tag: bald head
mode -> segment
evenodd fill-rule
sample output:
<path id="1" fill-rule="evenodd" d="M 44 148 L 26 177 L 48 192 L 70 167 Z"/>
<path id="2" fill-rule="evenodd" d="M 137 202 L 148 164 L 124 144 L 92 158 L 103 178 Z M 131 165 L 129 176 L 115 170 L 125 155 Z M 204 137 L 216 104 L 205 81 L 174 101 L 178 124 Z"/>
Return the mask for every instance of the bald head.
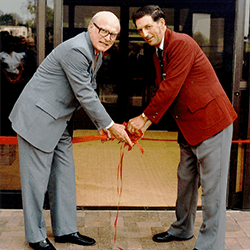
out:
<path id="1" fill-rule="evenodd" d="M 109 11 L 101 11 L 97 13 L 96 13 L 91 20 L 88 28 L 90 36 L 90 38 L 94 47 L 97 51 L 105 51 L 111 47 L 120 31 L 120 24 L 119 20 L 116 15 Z"/>
<path id="2" fill-rule="evenodd" d="M 111 24 L 119 29 L 119 33 L 120 31 L 120 24 L 119 20 L 115 14 L 109 11 L 101 11 L 97 13 L 96 13 L 92 18 L 89 25 L 92 23 L 107 23 Z"/>

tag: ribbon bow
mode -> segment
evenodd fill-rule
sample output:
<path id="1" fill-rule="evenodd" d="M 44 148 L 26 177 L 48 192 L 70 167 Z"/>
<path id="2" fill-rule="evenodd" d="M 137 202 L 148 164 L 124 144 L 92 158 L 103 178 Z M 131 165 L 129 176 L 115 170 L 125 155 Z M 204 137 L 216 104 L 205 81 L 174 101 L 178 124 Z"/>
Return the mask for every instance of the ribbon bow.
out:
<path id="1" fill-rule="evenodd" d="M 141 146 L 138 142 L 138 140 L 140 140 L 142 138 L 143 134 L 141 130 L 140 129 L 138 133 L 131 134 L 127 129 L 127 124 L 128 124 L 127 122 L 123 122 L 124 127 L 125 125 L 125 130 L 127 133 L 132 143 L 136 144 L 139 148 L 142 153 L 144 152 L 142 147 Z M 129 152 L 132 148 L 129 144 L 125 143 L 125 146 L 128 146 L 128 150 Z"/>

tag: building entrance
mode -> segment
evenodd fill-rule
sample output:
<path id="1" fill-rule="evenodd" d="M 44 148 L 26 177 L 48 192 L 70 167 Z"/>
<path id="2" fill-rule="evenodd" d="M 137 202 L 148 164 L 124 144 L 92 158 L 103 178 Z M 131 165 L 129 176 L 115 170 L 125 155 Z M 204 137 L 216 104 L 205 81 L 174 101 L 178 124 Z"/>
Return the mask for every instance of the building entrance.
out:
<path id="1" fill-rule="evenodd" d="M 121 32 L 114 46 L 104 54 L 103 64 L 97 78 L 99 98 L 116 123 L 121 123 L 141 114 L 150 101 L 150 96 L 154 89 L 155 72 L 152 59 L 155 49 L 147 45 L 140 37 L 132 21 L 132 13 L 143 5 L 152 4 L 145 1 L 126 0 L 120 1 L 109 0 L 105 1 L 99 0 L 54 0 L 54 19 L 59 21 L 56 27 L 63 27 L 62 40 L 59 35 L 60 42 L 66 40 L 87 29 L 91 17 L 100 10 L 109 10 L 116 14 L 121 23 Z M 249 18 L 245 13 L 245 9 L 249 10 L 249 1 L 207 0 L 177 0 L 162 1 L 157 0 L 153 3 L 159 5 L 165 13 L 167 27 L 177 32 L 185 33 L 193 37 L 210 60 L 223 87 L 234 106 L 239 116 L 234 128 L 234 139 L 249 139 L 249 92 L 248 88 L 249 82 L 249 55 L 248 28 Z M 249 147 L 244 144 L 233 144 L 228 195 L 228 207 L 250 208 L 249 183 Z M 58 45 L 58 29 L 51 27 L 44 28 L 46 24 L 42 24 L 46 34 L 42 33 L 40 26 L 37 32 L 37 48 L 38 58 L 43 48 L 46 56 L 51 50 L 54 38 L 54 46 Z M 79 109 L 75 114 L 74 130 L 89 130 L 95 128 L 83 109 Z M 177 128 L 170 114 L 166 113 L 159 123 L 150 127 L 150 131 L 167 131 L 175 133 Z M 15 195 L 20 195 L 20 188 L 16 185 L 14 189 L 4 188 L 1 185 L 1 206 L 5 206 Z M 10 184 L 13 179 L 3 175 L 8 173 L 2 169 L 0 183 Z M 44 18 L 44 15 L 38 15 L 39 25 Z M 55 6 L 61 2 L 62 11 Z M 41 43 L 39 38 L 46 39 L 46 43 Z M 37 0 L 38 5 L 44 2 Z M 58 18 L 63 13 L 62 19 Z M 10 193 L 12 198 L 7 198 Z M 16 178 L 20 178 L 13 173 Z"/>

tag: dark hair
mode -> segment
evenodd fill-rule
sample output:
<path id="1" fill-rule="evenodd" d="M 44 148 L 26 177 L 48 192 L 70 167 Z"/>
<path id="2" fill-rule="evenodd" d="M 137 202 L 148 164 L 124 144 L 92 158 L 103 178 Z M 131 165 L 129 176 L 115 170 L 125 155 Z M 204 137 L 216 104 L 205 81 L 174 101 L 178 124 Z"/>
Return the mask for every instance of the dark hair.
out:
<path id="1" fill-rule="evenodd" d="M 6 52 L 7 53 L 12 53 L 10 52 L 14 51 L 15 44 L 16 42 L 15 37 L 11 35 L 6 35 L 8 36 L 5 36 L 2 42 L 2 51 Z"/>
<path id="2" fill-rule="evenodd" d="M 133 13 L 132 18 L 135 25 L 136 25 L 136 20 L 141 18 L 145 16 L 146 15 L 148 15 L 152 17 L 153 21 L 157 22 L 160 18 L 164 18 L 165 21 L 165 15 L 164 13 L 159 6 L 155 5 L 148 5 L 144 7 L 142 7 L 135 12 Z"/>

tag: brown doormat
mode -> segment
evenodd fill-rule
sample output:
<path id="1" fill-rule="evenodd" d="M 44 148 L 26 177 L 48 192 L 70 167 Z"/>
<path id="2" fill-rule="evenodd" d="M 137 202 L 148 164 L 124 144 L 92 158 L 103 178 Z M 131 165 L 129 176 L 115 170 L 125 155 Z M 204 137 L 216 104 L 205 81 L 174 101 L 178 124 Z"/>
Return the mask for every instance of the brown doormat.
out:
<path id="1" fill-rule="evenodd" d="M 136 145 L 131 151 L 125 150 L 123 166 L 123 188 L 120 206 L 139 207 L 174 207 L 177 195 L 177 169 L 180 155 L 178 143 L 171 140 L 177 140 L 177 132 L 155 131 L 146 131 L 144 138 L 160 139 L 160 141 L 140 140 L 140 144 L 144 150 L 143 155 Z M 102 143 L 99 141 L 77 143 L 73 145 L 74 158 L 76 167 L 77 205 L 80 206 L 118 206 L 117 181 L 117 169 L 120 158 L 120 145 L 117 140 Z M 97 131 L 78 130 L 74 132 L 74 136 L 94 135 Z"/>

